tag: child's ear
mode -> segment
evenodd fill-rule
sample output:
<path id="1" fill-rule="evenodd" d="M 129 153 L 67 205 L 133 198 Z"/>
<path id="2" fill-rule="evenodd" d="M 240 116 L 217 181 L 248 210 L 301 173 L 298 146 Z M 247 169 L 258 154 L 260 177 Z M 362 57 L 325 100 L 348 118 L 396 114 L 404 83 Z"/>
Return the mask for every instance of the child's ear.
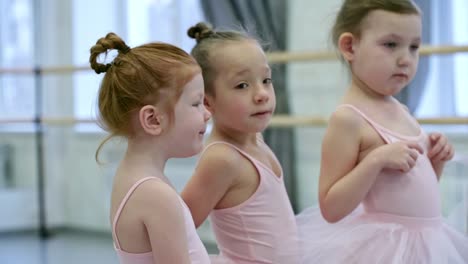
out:
<path id="1" fill-rule="evenodd" d="M 212 114 L 213 114 L 214 109 L 213 104 L 214 106 L 213 102 L 214 100 L 213 96 L 209 95 L 206 94 L 204 98 L 204 101 L 203 102 L 206 109 Z"/>
<path id="2" fill-rule="evenodd" d="M 358 40 L 357 39 L 352 33 L 346 32 L 342 34 L 341 34 L 338 41 L 338 47 L 340 52 L 343 57 L 347 62 L 351 62 L 354 58 L 354 47 Z"/>
<path id="3" fill-rule="evenodd" d="M 151 135 L 160 135 L 162 132 L 164 127 L 165 121 L 164 112 L 159 108 L 155 106 L 151 105 L 145 105 L 140 109 L 139 114 L 139 118 L 140 124 L 145 132 Z"/>

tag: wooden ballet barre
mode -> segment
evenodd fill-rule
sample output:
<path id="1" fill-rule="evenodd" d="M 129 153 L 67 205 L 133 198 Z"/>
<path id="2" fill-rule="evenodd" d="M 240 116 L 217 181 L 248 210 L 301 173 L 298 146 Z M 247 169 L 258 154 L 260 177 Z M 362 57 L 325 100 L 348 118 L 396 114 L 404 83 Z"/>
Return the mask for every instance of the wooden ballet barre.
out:
<path id="1" fill-rule="evenodd" d="M 419 118 L 417 119 L 420 124 L 424 124 L 443 125 L 468 125 L 468 117 L 448 117 L 444 118 Z"/>
<path id="2" fill-rule="evenodd" d="M 331 51 L 323 51 L 313 52 L 305 51 L 303 52 L 280 52 L 268 53 L 267 56 L 270 63 L 281 63 L 294 62 L 317 61 L 338 60 L 338 53 Z M 464 52 L 468 52 L 468 46 L 422 46 L 420 50 L 420 55 L 425 56 L 439 54 L 450 54 Z"/>
<path id="3" fill-rule="evenodd" d="M 306 62 L 307 61 L 325 61 L 336 60 L 338 59 L 337 52 L 329 51 L 301 51 L 303 52 L 296 51 L 294 52 L 291 51 L 287 52 L 275 52 L 267 53 L 267 56 L 270 63 Z M 80 71 L 89 71 L 92 69 L 88 66 L 56 66 L 52 67 L 47 67 L 35 68 L 31 67 L 19 68 L 0 68 L 0 74 L 31 74 L 35 73 L 46 74 L 57 74 L 70 73 Z M 421 46 L 420 55 L 425 56 L 437 54 L 450 54 L 462 52 L 468 52 L 468 46 L 426 46 Z"/>
<path id="4" fill-rule="evenodd" d="M 279 115 L 274 115 L 270 123 L 271 128 L 272 127 L 304 127 L 315 126 L 324 127 L 328 123 L 328 119 L 324 117 L 302 116 Z"/>
<path id="5" fill-rule="evenodd" d="M 328 122 L 328 119 L 324 117 L 302 116 L 276 115 L 271 120 L 270 126 L 275 127 L 299 127 L 322 126 L 326 126 Z M 417 119 L 420 124 L 429 125 L 468 125 L 468 117 L 449 117 L 447 118 L 421 118 Z"/>
<path id="6" fill-rule="evenodd" d="M 275 115 L 272 119 L 270 125 L 272 127 L 322 127 L 327 125 L 328 119 L 324 117 L 314 116 L 301 116 L 279 115 Z M 85 123 L 89 123 L 93 124 L 96 123 L 96 119 L 78 119 L 71 117 L 45 117 L 38 120 L 34 118 L 0 119 L 0 124 L 20 124 L 40 122 L 43 124 L 52 125 L 72 125 Z M 447 118 L 419 118 L 418 121 L 421 124 L 444 125 L 468 125 L 468 117 L 449 117 Z"/>
<path id="7" fill-rule="evenodd" d="M 38 120 L 34 118 L 26 118 L 4 119 L 0 119 L 0 124 L 20 124 L 35 123 L 39 122 L 43 124 L 52 125 L 73 125 L 83 123 L 96 123 L 96 119 L 78 119 L 71 117 L 45 117 Z"/>
<path id="8" fill-rule="evenodd" d="M 51 67 L 47 67 L 35 68 L 30 67 L 18 68 L 0 68 L 0 74 L 33 74 L 37 73 L 42 74 L 58 74 L 71 73 L 81 71 L 89 71 L 92 69 L 88 66 L 55 66 Z"/>

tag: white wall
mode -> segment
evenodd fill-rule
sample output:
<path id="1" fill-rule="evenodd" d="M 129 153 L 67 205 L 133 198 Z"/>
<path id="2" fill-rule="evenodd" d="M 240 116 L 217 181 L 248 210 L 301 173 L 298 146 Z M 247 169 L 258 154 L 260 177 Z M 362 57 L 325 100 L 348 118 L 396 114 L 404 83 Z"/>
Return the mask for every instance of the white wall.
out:
<path id="1" fill-rule="evenodd" d="M 334 108 L 340 95 L 344 89 L 347 78 L 346 71 L 338 61 L 318 61 L 316 62 L 305 62 L 288 64 L 288 86 L 290 90 L 292 110 L 294 114 L 298 115 L 328 116 Z M 319 51 L 331 49 L 329 38 L 329 29 L 333 22 L 335 10 L 341 1 L 337 0 L 320 1 L 296 0 L 289 2 L 289 37 L 288 46 L 291 51 Z M 317 204 L 317 181 L 319 173 L 320 143 L 325 129 L 320 128 L 296 128 L 297 155 L 297 171 L 299 178 L 298 185 L 299 209 Z"/>

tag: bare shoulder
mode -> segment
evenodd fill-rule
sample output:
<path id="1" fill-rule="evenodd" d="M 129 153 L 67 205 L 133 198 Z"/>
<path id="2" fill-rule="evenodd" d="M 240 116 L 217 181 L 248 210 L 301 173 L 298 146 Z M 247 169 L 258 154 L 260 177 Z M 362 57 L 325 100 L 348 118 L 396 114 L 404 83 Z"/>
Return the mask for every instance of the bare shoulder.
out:
<path id="1" fill-rule="evenodd" d="M 343 108 L 336 111 L 331 115 L 322 143 L 322 159 L 335 159 L 337 154 L 343 154 L 348 151 L 353 160 L 355 158 L 353 153 L 358 154 L 359 148 L 365 126 L 365 119 L 351 109 Z"/>
<path id="2" fill-rule="evenodd" d="M 144 215 L 155 213 L 163 213 L 169 215 L 179 215 L 181 211 L 180 198 L 177 192 L 169 185 L 159 180 L 150 180 L 141 184 L 138 189 L 138 192 L 134 194 L 134 198 L 139 207 L 142 211 Z M 152 210 L 148 210 L 149 207 Z"/>
<path id="3" fill-rule="evenodd" d="M 215 144 L 206 149 L 200 159 L 193 175 L 192 176 L 192 180 L 198 180 L 199 186 L 211 186 L 220 190 L 226 190 L 237 181 L 240 172 L 243 167 L 238 165 L 245 161 L 242 154 L 237 150 L 231 146 L 224 144 Z"/>
<path id="4" fill-rule="evenodd" d="M 358 129 L 362 126 L 364 119 L 354 111 L 350 109 L 345 108 L 341 108 L 334 112 L 332 114 L 329 119 L 329 125 L 328 127 L 333 129 L 337 129 L 343 133 L 347 132 L 351 132 L 347 130 L 350 129 L 354 130 Z"/>
<path id="5" fill-rule="evenodd" d="M 190 209 L 196 226 L 200 226 L 213 209 L 226 194 L 231 187 L 236 184 L 241 166 L 239 166 L 242 158 L 241 154 L 231 146 L 224 144 L 215 144 L 206 149 L 202 155 L 195 169 L 194 173 L 184 188 L 181 195 L 184 200 Z"/>
<path id="6" fill-rule="evenodd" d="M 405 105 L 400 103 L 400 104 L 402 107 L 406 112 L 410 112 L 409 108 Z"/>
<path id="7" fill-rule="evenodd" d="M 241 153 L 237 150 L 231 146 L 224 144 L 216 144 L 211 146 L 207 149 L 205 151 L 200 159 L 198 167 L 208 167 L 212 170 L 229 170 L 238 168 L 239 163 L 243 158 Z"/>

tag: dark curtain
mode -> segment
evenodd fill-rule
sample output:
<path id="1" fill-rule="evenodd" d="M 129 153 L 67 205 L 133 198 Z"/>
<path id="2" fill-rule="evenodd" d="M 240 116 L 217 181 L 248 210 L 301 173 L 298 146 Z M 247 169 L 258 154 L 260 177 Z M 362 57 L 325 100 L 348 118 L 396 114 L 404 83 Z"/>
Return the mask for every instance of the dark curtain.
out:
<path id="1" fill-rule="evenodd" d="M 413 80 L 413 81 L 396 96 L 397 99 L 408 107 L 411 113 L 414 113 L 419 105 L 419 104 L 424 93 L 429 72 L 429 56 L 424 56 L 420 58 L 417 74 Z M 422 19 L 423 28 L 422 37 L 422 44 L 428 44 L 432 43 L 431 38 L 431 30 L 432 24 L 431 22 L 432 0 L 415 0 L 414 2 L 419 6 L 423 14 Z"/>
<path id="2" fill-rule="evenodd" d="M 287 0 L 201 0 L 203 10 L 208 22 L 217 28 L 237 29 L 240 26 L 258 38 L 268 51 L 285 51 L 287 40 L 286 32 L 287 26 Z M 270 128 L 265 131 L 264 136 L 266 142 L 272 149 L 278 158 L 283 168 L 285 184 L 294 210 L 296 211 L 297 201 L 295 194 L 296 180 L 295 151 L 294 128 Z M 286 83 L 286 67 L 283 63 L 282 65 L 272 65 L 272 78 L 275 89 L 277 102 L 276 109 L 276 114 L 290 114 L 290 110 L 288 94 Z"/>

